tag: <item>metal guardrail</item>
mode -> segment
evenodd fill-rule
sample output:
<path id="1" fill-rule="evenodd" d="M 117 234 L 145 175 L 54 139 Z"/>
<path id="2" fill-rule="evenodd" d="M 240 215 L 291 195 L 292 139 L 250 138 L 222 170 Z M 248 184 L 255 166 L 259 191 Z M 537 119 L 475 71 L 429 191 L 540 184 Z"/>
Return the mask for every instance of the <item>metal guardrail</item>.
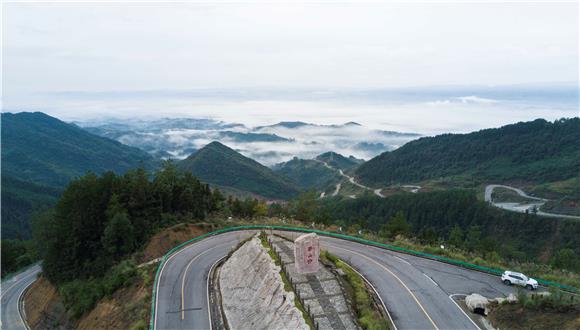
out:
<path id="1" fill-rule="evenodd" d="M 501 275 L 504 270 L 482 266 L 441 256 L 412 250 L 388 244 L 373 241 L 354 236 L 313 229 L 285 226 L 271 225 L 246 225 L 242 226 L 229 227 L 221 229 L 198 236 L 178 245 L 167 252 L 162 258 L 158 266 L 153 284 L 151 310 L 150 330 L 154 329 L 155 314 L 156 290 L 161 269 L 170 256 L 187 245 L 205 238 L 229 232 L 248 230 L 259 230 L 263 229 L 300 232 L 309 233 L 315 233 L 319 235 L 336 238 L 394 251 L 442 262 L 465 268 L 492 274 L 497 275 Z M 538 283 L 574 293 L 580 292 L 577 288 L 567 285 L 541 279 L 537 279 Z"/>

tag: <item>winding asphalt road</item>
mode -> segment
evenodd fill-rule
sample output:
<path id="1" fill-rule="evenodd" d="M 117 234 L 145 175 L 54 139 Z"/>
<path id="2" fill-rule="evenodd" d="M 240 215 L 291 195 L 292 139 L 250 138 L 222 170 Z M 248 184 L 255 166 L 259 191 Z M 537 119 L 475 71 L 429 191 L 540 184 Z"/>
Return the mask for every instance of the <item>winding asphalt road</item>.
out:
<path id="1" fill-rule="evenodd" d="M 525 213 L 526 212 L 532 212 L 533 208 L 536 207 L 536 214 L 542 216 L 549 217 L 573 219 L 580 220 L 580 216 L 567 215 L 544 212 L 539 210 L 542 205 L 549 200 L 546 199 L 530 196 L 520 189 L 514 187 L 503 185 L 491 184 L 486 186 L 484 196 L 485 201 L 490 203 L 496 207 L 515 212 Z M 515 192 L 520 196 L 534 201 L 536 202 L 524 203 L 500 202 L 494 202 L 492 199 L 493 190 L 496 188 L 502 188 L 511 190 Z"/>
<path id="2" fill-rule="evenodd" d="M 36 280 L 37 276 L 41 269 L 38 264 L 27 269 L 23 272 L 15 275 L 9 279 L 2 281 L 0 293 L 1 309 L 1 329 L 14 330 L 27 329 L 21 317 L 19 310 L 19 305 L 20 299 L 27 287 L 31 285 Z"/>
<path id="3" fill-rule="evenodd" d="M 328 168 L 335 171 L 338 171 L 341 176 L 345 178 L 352 184 L 360 188 L 371 191 L 376 195 L 382 198 L 386 197 L 381 193 L 382 188 L 376 189 L 374 189 L 367 186 L 361 184 L 356 181 L 354 177 L 349 176 L 344 173 L 342 169 L 337 169 L 331 166 L 327 163 L 326 162 L 315 159 L 314 160 L 319 162 L 321 163 Z M 336 185 L 336 189 L 332 196 L 336 196 L 341 188 L 341 184 L 340 183 Z M 355 195 L 350 195 L 353 196 Z"/>
<path id="4" fill-rule="evenodd" d="M 450 296 L 454 294 L 464 294 L 479 293 L 490 298 L 506 296 L 510 293 L 515 293 L 517 289 L 502 284 L 499 277 L 465 269 L 439 262 L 398 253 L 353 242 L 327 237 L 321 237 L 321 247 L 345 260 L 366 277 L 374 286 L 387 307 L 398 329 L 476 329 L 476 326 L 453 301 Z M 207 292 L 207 276 L 212 265 L 227 254 L 237 243 L 251 235 L 250 231 L 232 232 L 210 237 L 189 245 L 170 257 L 161 271 L 156 290 L 157 294 L 154 329 L 210 329 Z"/>

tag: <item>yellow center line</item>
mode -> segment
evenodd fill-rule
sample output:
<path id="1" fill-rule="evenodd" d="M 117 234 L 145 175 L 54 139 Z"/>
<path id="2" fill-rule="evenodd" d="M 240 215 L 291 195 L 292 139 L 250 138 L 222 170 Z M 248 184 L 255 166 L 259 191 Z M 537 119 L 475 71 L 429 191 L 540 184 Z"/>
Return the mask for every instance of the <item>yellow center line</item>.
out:
<path id="1" fill-rule="evenodd" d="M 374 263 L 392 275 L 408 292 L 415 301 L 434 327 L 434 329 L 439 330 L 439 329 L 435 323 L 426 311 L 425 309 L 414 294 L 399 277 L 390 270 L 383 265 L 379 263 L 373 259 L 361 254 L 348 249 L 343 248 L 341 247 L 333 246 L 333 248 L 336 248 L 341 249 L 360 256 Z"/>
<path id="2" fill-rule="evenodd" d="M 185 305 L 184 296 L 185 298 L 184 292 L 187 273 L 189 268 L 193 262 L 194 261 L 203 255 L 218 247 L 215 247 L 208 249 L 194 257 L 190 261 L 187 265 L 184 274 L 183 273 L 181 292 L 181 319 L 184 320 L 185 313 L 184 308 L 185 310 L 184 303 Z"/>

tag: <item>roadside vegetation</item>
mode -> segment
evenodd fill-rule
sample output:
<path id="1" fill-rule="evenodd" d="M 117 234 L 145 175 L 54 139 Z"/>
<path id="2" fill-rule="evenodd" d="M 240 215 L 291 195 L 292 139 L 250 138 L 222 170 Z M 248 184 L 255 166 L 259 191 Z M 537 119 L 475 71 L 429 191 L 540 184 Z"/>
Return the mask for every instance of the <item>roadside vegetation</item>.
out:
<path id="1" fill-rule="evenodd" d="M 148 174 L 142 169 L 131 170 L 124 175 L 109 173 L 99 176 L 88 174 L 71 182 L 53 209 L 40 214 L 34 220 L 33 233 L 34 245 L 2 241 L 2 273 L 15 269 L 38 258 L 43 260 L 43 275 L 58 288 L 67 310 L 75 317 L 80 318 L 92 309 L 99 301 L 138 278 L 137 264 L 147 261 L 142 257 L 155 258 L 188 237 L 200 234 L 178 224 L 185 223 L 207 223 L 210 230 L 241 224 L 273 224 L 299 226 L 340 232 L 423 252 L 434 254 L 489 267 L 520 271 L 534 277 L 580 287 L 580 222 L 539 217 L 535 215 L 511 213 L 496 209 L 477 199 L 474 190 L 455 190 L 418 193 L 396 193 L 383 200 L 369 193 L 357 198 L 318 198 L 319 194 L 313 191 L 303 193 L 287 203 L 270 203 L 252 198 L 240 199 L 223 196 L 219 190 L 213 190 L 191 175 L 180 173 L 173 164 L 167 162 L 159 172 Z M 163 241 L 155 254 L 146 251 L 145 246 L 158 232 L 170 227 L 177 232 L 184 230 L 179 240 Z"/>
<path id="2" fill-rule="evenodd" d="M 492 305 L 490 314 L 487 316 L 494 327 L 502 329 L 532 329 L 540 327 L 546 329 L 578 329 L 580 326 L 580 299 L 579 297 L 556 290 L 552 290 L 547 294 L 538 293 L 536 294 L 530 294 L 522 290 L 517 294 L 518 300 L 512 303 L 505 301 L 503 303 Z"/>
<path id="3" fill-rule="evenodd" d="M 38 261 L 38 255 L 32 241 L 12 240 L 0 240 L 1 248 L 0 246 L 1 258 L 1 274 L 2 278 L 9 276 L 14 273 L 35 262 Z"/>
<path id="4" fill-rule="evenodd" d="M 332 263 L 336 267 L 344 272 L 344 278 L 347 285 L 347 290 L 349 295 L 353 300 L 353 305 L 357 318 L 358 322 L 363 329 L 370 330 L 385 330 L 390 329 L 389 323 L 377 310 L 373 304 L 372 298 L 369 293 L 364 281 L 350 266 L 340 259 L 324 249 L 321 253 L 321 257 L 324 261 Z"/>

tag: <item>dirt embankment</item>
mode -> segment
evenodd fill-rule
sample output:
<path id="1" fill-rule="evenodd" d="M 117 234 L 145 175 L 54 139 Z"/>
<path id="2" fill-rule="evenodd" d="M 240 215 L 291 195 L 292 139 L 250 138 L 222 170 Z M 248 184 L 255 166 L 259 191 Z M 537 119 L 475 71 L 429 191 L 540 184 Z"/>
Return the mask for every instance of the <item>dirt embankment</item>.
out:
<path id="1" fill-rule="evenodd" d="M 24 298 L 24 306 L 28 323 L 32 329 L 69 329 L 75 326 L 66 313 L 59 294 L 57 288 L 53 285 L 44 277 L 40 277 L 28 290 Z"/>
<path id="2" fill-rule="evenodd" d="M 139 262 L 147 262 L 163 256 L 169 250 L 179 244 L 196 237 L 211 231 L 212 229 L 210 224 L 188 224 L 182 223 L 166 229 L 154 235 L 138 258 Z"/>
<path id="3" fill-rule="evenodd" d="M 150 315 L 152 285 L 156 267 L 155 265 L 150 265 L 142 270 L 141 277 L 132 283 L 130 286 L 119 289 L 109 298 L 102 299 L 89 313 L 84 315 L 78 322 L 75 329 L 84 329 L 88 330 L 99 329 L 147 329 Z"/>
<path id="4" fill-rule="evenodd" d="M 77 320 L 71 320 L 67 314 L 57 288 L 42 276 L 31 286 L 24 297 L 27 320 L 32 329 L 147 329 L 149 317 L 153 279 L 157 266 L 156 262 L 140 268 L 140 275 L 129 285 L 118 290 L 111 296 L 100 300 L 92 310 Z M 211 225 L 201 224 L 180 224 L 164 230 L 153 236 L 142 252 L 138 252 L 134 257 L 140 263 L 148 262 L 164 255 L 168 250 L 181 243 L 212 230 Z"/>

